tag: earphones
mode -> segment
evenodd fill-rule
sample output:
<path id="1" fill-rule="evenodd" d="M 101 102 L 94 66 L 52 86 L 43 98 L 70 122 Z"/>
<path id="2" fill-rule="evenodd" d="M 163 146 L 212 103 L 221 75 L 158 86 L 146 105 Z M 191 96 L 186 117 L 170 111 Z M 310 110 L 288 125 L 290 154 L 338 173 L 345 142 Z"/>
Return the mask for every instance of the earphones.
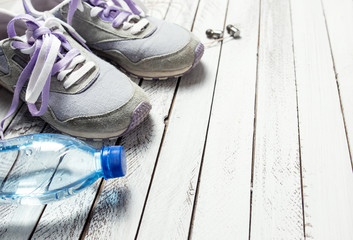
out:
<path id="1" fill-rule="evenodd" d="M 206 36 L 211 39 L 218 39 L 223 38 L 224 35 L 222 30 L 215 30 L 209 29 L 207 30 L 206 31 Z M 231 24 L 228 24 L 226 28 L 229 35 L 233 37 L 234 38 L 238 38 L 240 35 L 240 30 L 235 27 Z"/>
<path id="2" fill-rule="evenodd" d="M 226 26 L 226 29 L 228 33 L 230 36 L 228 37 L 224 37 L 224 32 L 221 30 L 206 29 L 206 34 L 207 38 L 212 39 L 214 39 L 214 41 L 212 41 L 206 44 L 205 43 L 206 47 L 209 47 L 215 43 L 229 38 L 235 38 L 235 39 L 240 37 L 240 30 L 233 25 L 231 24 L 230 24 Z"/>

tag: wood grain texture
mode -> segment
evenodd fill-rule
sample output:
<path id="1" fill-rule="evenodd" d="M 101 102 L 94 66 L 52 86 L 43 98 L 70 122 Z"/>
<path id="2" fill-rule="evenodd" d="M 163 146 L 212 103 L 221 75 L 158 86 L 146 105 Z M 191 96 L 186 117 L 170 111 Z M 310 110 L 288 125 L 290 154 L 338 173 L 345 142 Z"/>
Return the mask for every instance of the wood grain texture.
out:
<path id="1" fill-rule="evenodd" d="M 226 24 L 232 23 L 241 30 L 241 39 L 227 41 L 223 44 L 209 128 L 200 181 L 199 191 L 194 216 L 191 239 L 219 239 L 220 235 L 225 239 L 248 239 L 249 231 L 250 196 L 251 169 L 254 114 L 257 56 L 259 9 L 260 1 L 230 0 Z"/>
<path id="2" fill-rule="evenodd" d="M 148 120 L 119 142 L 127 149 L 128 174 L 126 178 L 106 181 L 100 180 L 75 197 L 43 207 L 14 206 L 0 205 L 0 239 L 7 239 L 78 239 L 82 236 L 88 239 L 232 239 L 334 239 L 352 239 L 353 209 L 352 168 L 347 139 L 352 143 L 353 135 L 353 80 L 353 34 L 351 30 L 353 22 L 353 2 L 349 0 L 281 0 L 262 1 L 229 0 L 228 14 L 225 23 L 231 23 L 240 28 L 242 37 L 236 40 L 226 40 L 222 46 L 218 44 L 207 50 L 201 64 L 188 75 L 179 80 L 157 81 L 143 81 L 142 86 L 151 98 L 153 108 Z M 207 28 L 219 29 L 223 27 L 227 1 L 195 0 L 144 0 L 153 16 L 175 22 L 193 30 L 205 43 L 204 32 Z M 55 132 L 40 119 L 31 117 L 24 104 L 5 124 L 7 138 L 44 131 Z M 0 118 L 5 116 L 11 103 L 12 94 L 0 87 Z M 21 0 L 1 0 L 0 7 L 16 13 L 23 12 Z M 304 226 L 301 206 L 300 158 L 302 163 L 304 202 Z M 0 182 L 12 165 L 11 160 L 0 164 Z M 257 96 L 255 140 L 253 149 L 255 92 Z M 251 183 L 252 157 L 254 157 L 253 187 Z M 259 57 L 257 91 L 255 90 L 257 73 L 257 52 Z M 99 148 L 103 143 L 89 142 Z M 260 1 L 262 6 L 259 32 Z M 252 230 L 249 237 L 249 222 Z M 109 146 L 115 142 L 104 142 Z M 260 31 L 259 52 L 257 51 Z"/>
<path id="3" fill-rule="evenodd" d="M 175 99 L 172 113 L 169 119 L 168 126 L 151 187 L 144 214 L 142 218 L 138 239 L 187 239 L 188 237 L 198 177 L 203 151 L 215 82 L 220 52 L 220 45 L 207 49 L 200 65 L 194 69 L 191 73 L 182 78 Z M 216 2 L 207 0 L 201 0 L 199 6 L 194 25 L 194 33 L 201 38 L 202 41 L 208 41 L 204 33 L 206 28 L 222 29 L 224 24 L 225 16 L 227 5 L 227 1 Z"/>
<path id="4" fill-rule="evenodd" d="M 322 1 L 326 18 L 327 28 L 331 45 L 331 49 L 334 61 L 334 66 L 338 87 L 340 92 L 341 104 L 345 119 L 345 123 L 350 144 L 350 146 L 353 146 L 353 107 L 353 99 L 352 95 L 353 89 L 353 45 L 351 44 L 353 41 L 353 32 L 349 30 L 353 28 L 353 2 L 348 0 L 342 0 L 337 3 L 336 1 L 328 0 L 324 0 Z"/>
<path id="5" fill-rule="evenodd" d="M 126 149 L 128 165 L 127 176 L 121 179 L 105 181 L 101 195 L 96 207 L 87 233 L 85 239 L 134 239 L 138 227 L 144 204 L 159 148 L 162 139 L 164 128 L 164 118 L 167 116 L 173 96 L 172 87 L 175 87 L 176 80 L 144 85 L 145 90 L 150 97 L 153 108 L 148 118 L 138 127 L 127 136 L 122 139 L 121 144 Z"/>
<path id="6" fill-rule="evenodd" d="M 0 239 L 28 239 L 32 232 L 43 210 L 43 206 L 24 206 L 0 205 Z M 15 118 L 9 126 L 5 133 L 5 137 L 8 138 L 41 132 L 43 130 L 45 123 L 41 119 L 32 117 L 27 110 L 27 106 L 23 105 Z"/>
<path id="7" fill-rule="evenodd" d="M 8 11 L 16 15 L 25 13 L 22 2 L 21 0 L 1 0 L 0 7 L 7 10 Z"/>
<path id="8" fill-rule="evenodd" d="M 3 239 L 28 239 L 34 230 L 33 239 L 69 239 L 77 239 L 79 238 L 97 191 L 100 181 L 97 182 L 76 196 L 63 201 L 45 206 L 14 206 L 0 205 L 0 237 Z M 48 126 L 44 129 L 45 123 L 39 118 L 33 118 L 27 110 L 27 106 L 23 105 L 19 112 L 7 130 L 5 137 L 7 138 L 36 133 L 43 131 L 53 133 L 59 133 Z M 103 143 L 110 146 L 116 142 L 106 141 L 104 142 L 86 142 L 97 148 L 101 147 Z M 42 209 L 45 209 L 44 214 Z M 2 166 L 1 170 L 4 170 Z"/>
<path id="9" fill-rule="evenodd" d="M 143 81 L 142 86 L 149 96 L 153 107 L 149 117 L 143 124 L 122 139 L 121 143 L 125 148 L 127 152 L 128 168 L 128 174 L 124 179 L 106 181 L 99 200 L 96 207 L 87 233 L 85 239 L 133 239 L 138 228 L 141 215 L 143 211 L 145 201 L 159 149 L 162 140 L 165 127 L 164 120 L 168 115 L 177 83 L 177 79 L 165 81 Z M 174 21 L 189 28 L 184 22 L 195 14 L 196 8 L 195 0 L 194 5 L 191 12 L 187 13 L 185 19 L 180 15 Z M 168 5 L 164 4 L 157 4 L 152 6 L 158 7 L 160 12 L 171 14 L 174 11 L 168 11 Z M 164 10 L 161 9 L 164 5 Z"/>
<path id="10" fill-rule="evenodd" d="M 64 200 L 47 205 L 37 225 L 33 234 L 33 239 L 79 239 L 85 225 L 87 218 L 95 199 L 99 187 L 103 179 L 100 179 L 83 191 L 77 195 Z M 116 141 L 110 140 L 105 140 L 101 142 L 86 141 L 86 143 L 98 149 L 100 149 L 103 145 L 108 146 L 114 145 Z M 43 132 L 59 133 L 48 126 Z"/>
<path id="11" fill-rule="evenodd" d="M 92 185 L 77 195 L 68 199 L 58 202 L 47 205 L 42 215 L 33 235 L 33 239 L 79 239 L 82 231 L 85 225 L 87 217 L 90 211 L 97 192 L 99 186 L 102 180 L 98 180 Z"/>
<path id="12" fill-rule="evenodd" d="M 141 2 L 144 4 L 148 11 L 147 14 L 154 17 L 161 19 L 163 19 L 165 18 L 169 8 L 173 5 L 173 7 L 178 4 L 177 3 L 173 3 L 173 1 L 169 0 L 142 0 Z"/>
<path id="13" fill-rule="evenodd" d="M 6 116 L 9 109 L 11 105 L 12 95 L 9 91 L 1 87 L 0 88 L 0 121 Z M 4 126 L 4 130 L 5 130 L 16 115 L 17 114 L 14 114 L 5 121 Z"/>
<path id="14" fill-rule="evenodd" d="M 299 152 L 296 88 L 292 42 L 290 0 L 272 0 L 270 1 L 262 1 L 261 8 L 259 56 L 258 69 L 257 92 L 256 128 L 254 152 L 253 188 L 250 239 L 268 240 L 275 239 L 304 239 L 304 234 L 301 186 L 301 174 Z"/>
<path id="15" fill-rule="evenodd" d="M 34 233 L 33 238 L 38 239 L 55 238 L 64 239 L 68 238 L 73 239 L 79 238 L 86 220 L 89 211 L 94 199 L 99 183 L 98 182 L 77 196 L 64 201 L 52 204 L 47 206 L 39 223 Z M 176 85 L 176 81 L 172 81 L 167 84 L 162 84 L 159 86 L 163 87 L 168 85 L 170 90 L 170 102 Z M 38 219 L 38 214 L 32 217 L 28 216 L 28 219 L 32 219 L 34 224 L 31 224 L 31 230 L 35 225 L 36 219 Z M 54 132 L 49 127 L 45 131 Z M 21 232 L 18 236 L 22 236 L 26 238 Z M 168 110 L 163 112 L 164 114 L 168 113 L 169 107 Z"/>
<path id="16" fill-rule="evenodd" d="M 143 211 L 145 201 L 162 138 L 165 126 L 164 120 L 168 115 L 175 90 L 177 81 L 175 80 L 169 80 L 164 82 L 148 81 L 143 82 L 142 86 L 150 97 L 153 107 L 149 119 L 141 127 L 137 129 L 122 141 L 122 145 L 127 149 L 129 170 L 129 174 L 121 182 L 115 181 L 106 182 L 99 202 L 96 209 L 86 239 L 115 239 L 120 238 L 133 239 L 138 228 L 141 215 Z M 185 27 L 191 29 L 193 19 L 196 12 L 198 1 L 173 1 L 169 10 L 165 9 L 167 13 L 166 19 L 176 23 Z"/>
<path id="17" fill-rule="evenodd" d="M 353 210 L 352 206 L 353 198 L 353 190 L 352 185 L 353 177 L 340 103 L 335 78 L 323 11 L 319 0 L 311 1 L 297 0 L 291 2 L 295 61 L 297 81 L 298 103 L 302 165 L 303 171 L 305 227 L 307 239 L 350 239 L 353 235 Z"/>

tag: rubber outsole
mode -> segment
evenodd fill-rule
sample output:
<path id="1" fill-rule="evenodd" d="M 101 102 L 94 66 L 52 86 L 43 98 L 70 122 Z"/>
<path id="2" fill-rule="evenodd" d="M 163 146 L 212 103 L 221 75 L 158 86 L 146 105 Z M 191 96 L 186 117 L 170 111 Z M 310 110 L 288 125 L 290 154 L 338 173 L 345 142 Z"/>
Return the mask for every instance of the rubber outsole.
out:
<path id="1" fill-rule="evenodd" d="M 142 102 L 134 111 L 133 115 L 132 116 L 132 120 L 127 130 L 122 134 L 120 135 L 122 136 L 124 135 L 135 128 L 142 123 L 149 113 L 152 108 L 152 105 L 146 102 Z"/>
<path id="2" fill-rule="evenodd" d="M 116 136 L 107 137 L 99 138 L 88 138 L 72 135 L 68 133 L 60 131 L 61 130 L 56 129 L 64 134 L 75 137 L 81 140 L 88 141 L 93 141 L 100 142 L 104 140 L 116 140 L 116 139 L 125 135 L 129 132 L 135 128 L 145 120 L 149 113 L 152 108 L 151 104 L 147 102 L 141 102 L 135 109 L 132 114 L 130 123 L 126 130 L 123 130 L 122 133 L 121 133 Z"/>

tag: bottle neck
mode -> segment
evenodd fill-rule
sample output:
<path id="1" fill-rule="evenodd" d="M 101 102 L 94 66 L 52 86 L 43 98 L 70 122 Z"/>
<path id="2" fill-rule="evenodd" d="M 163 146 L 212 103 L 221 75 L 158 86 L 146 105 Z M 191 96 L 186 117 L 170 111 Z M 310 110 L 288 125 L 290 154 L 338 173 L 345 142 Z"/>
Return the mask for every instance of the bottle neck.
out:
<path id="1" fill-rule="evenodd" d="M 97 150 L 94 154 L 95 168 L 97 172 L 98 174 L 99 172 L 99 177 L 103 177 L 103 171 L 101 161 L 101 150 Z"/>

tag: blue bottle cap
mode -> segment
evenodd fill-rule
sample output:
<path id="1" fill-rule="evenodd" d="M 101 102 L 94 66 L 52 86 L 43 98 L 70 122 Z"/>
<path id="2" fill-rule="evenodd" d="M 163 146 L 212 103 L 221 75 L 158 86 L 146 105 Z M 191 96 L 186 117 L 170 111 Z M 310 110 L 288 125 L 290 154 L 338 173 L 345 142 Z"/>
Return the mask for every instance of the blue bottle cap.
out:
<path id="1" fill-rule="evenodd" d="M 103 177 L 106 179 L 116 178 L 125 176 L 127 167 L 126 161 L 126 157 L 124 148 L 122 146 L 118 146 L 106 147 L 104 145 L 101 151 L 101 162 L 103 173 Z"/>

